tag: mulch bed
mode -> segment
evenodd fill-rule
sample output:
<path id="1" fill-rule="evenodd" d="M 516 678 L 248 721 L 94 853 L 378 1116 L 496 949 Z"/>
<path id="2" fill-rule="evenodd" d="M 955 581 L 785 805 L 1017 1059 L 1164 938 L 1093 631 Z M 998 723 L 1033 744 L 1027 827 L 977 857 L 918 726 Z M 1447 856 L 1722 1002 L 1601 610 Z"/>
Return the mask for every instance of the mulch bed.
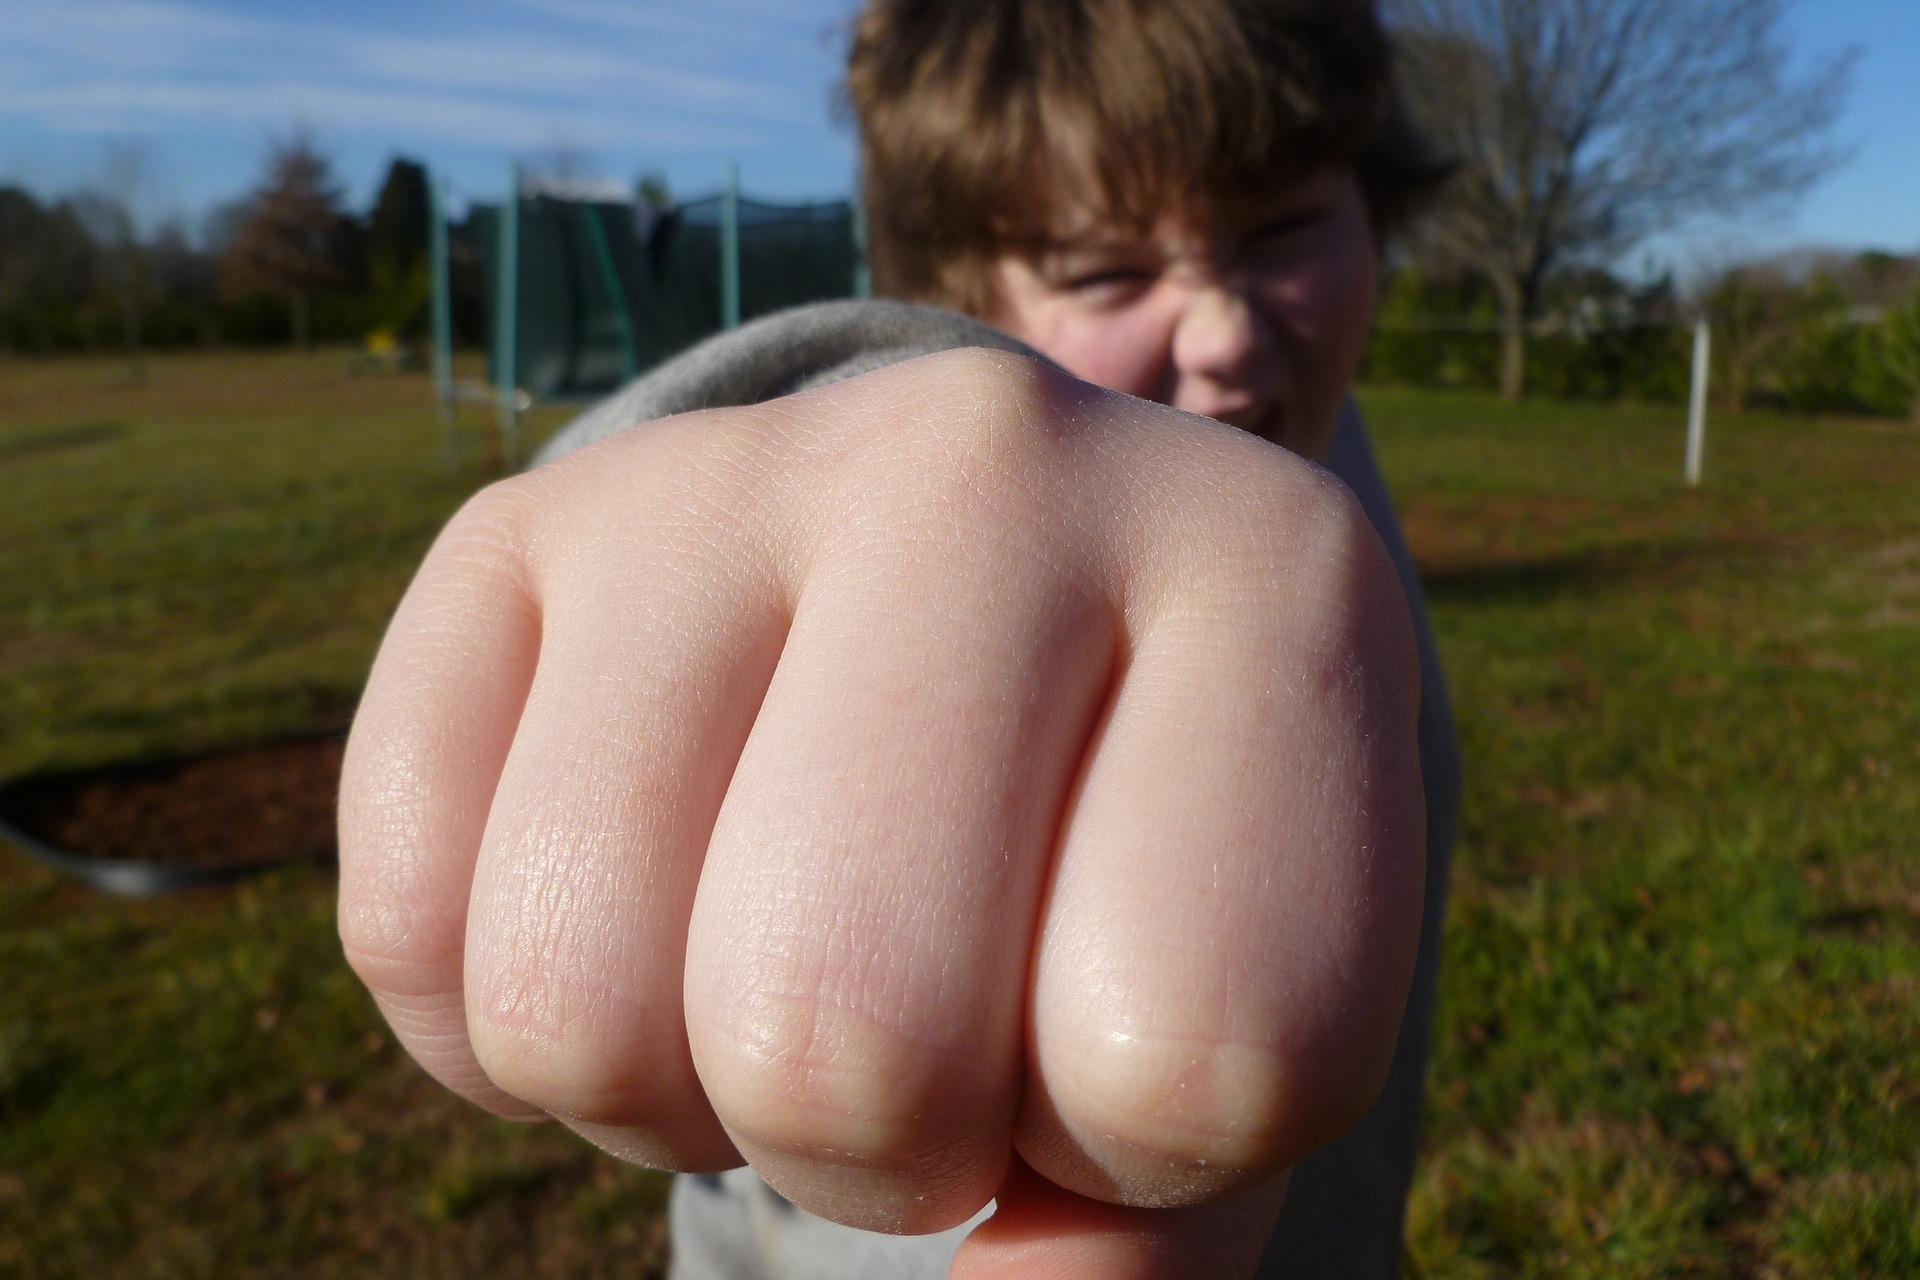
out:
<path id="1" fill-rule="evenodd" d="M 335 734 L 174 760 L 118 765 L 90 771 L 24 778 L 0 788 L 0 820 L 39 843 L 79 860 L 155 865 L 218 874 L 302 858 L 330 858 L 335 848 L 335 807 L 345 736 Z"/>

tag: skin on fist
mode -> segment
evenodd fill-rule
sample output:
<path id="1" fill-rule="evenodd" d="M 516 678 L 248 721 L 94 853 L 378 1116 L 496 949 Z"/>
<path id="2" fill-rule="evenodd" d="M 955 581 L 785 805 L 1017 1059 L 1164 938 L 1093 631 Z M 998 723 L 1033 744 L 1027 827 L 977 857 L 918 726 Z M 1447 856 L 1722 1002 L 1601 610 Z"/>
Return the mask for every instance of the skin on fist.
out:
<path id="1" fill-rule="evenodd" d="M 1003 1217 L 957 1265 L 1028 1257 L 1054 1224 L 1131 1222 L 1150 1207 L 1271 1224 L 1282 1170 L 1360 1116 L 1384 1080 L 1410 978 L 1421 906 L 1424 822 L 1415 722 L 1420 697 L 1412 627 L 1392 566 L 1350 494 L 1317 467 L 1231 427 L 1094 387 L 1021 356 L 954 350 L 775 402 L 651 422 L 482 493 L 451 522 L 409 590 L 373 670 L 342 778 L 340 927 L 349 958 L 409 1050 L 443 1083 L 503 1115 L 556 1117 L 620 1156 L 659 1167 L 707 1171 L 750 1161 L 780 1192 L 817 1215 L 864 1228 L 919 1233 L 958 1224 L 999 1193 Z"/>

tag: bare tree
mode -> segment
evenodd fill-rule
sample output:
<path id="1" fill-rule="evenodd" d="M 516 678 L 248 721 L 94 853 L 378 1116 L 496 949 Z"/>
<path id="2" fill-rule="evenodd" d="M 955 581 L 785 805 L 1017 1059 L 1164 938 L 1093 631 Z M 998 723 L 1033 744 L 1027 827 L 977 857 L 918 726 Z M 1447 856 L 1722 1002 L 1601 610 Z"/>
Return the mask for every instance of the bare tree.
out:
<path id="1" fill-rule="evenodd" d="M 264 292 L 284 297 L 291 307 L 295 340 L 303 349 L 310 346 L 313 293 L 341 282 L 345 274 L 341 268 L 342 244 L 349 227 L 330 165 L 304 134 L 276 146 L 269 158 L 267 178 L 253 196 L 226 249 L 222 269 L 222 289 L 231 297 Z"/>
<path id="2" fill-rule="evenodd" d="M 121 312 L 123 342 L 131 381 L 142 380 L 142 313 L 147 284 L 147 266 L 140 231 L 141 206 L 151 184 L 153 165 L 149 148 L 138 140 L 120 139 L 106 143 L 99 183 L 74 198 L 74 209 L 100 249 L 107 268 L 108 280 Z"/>
<path id="3" fill-rule="evenodd" d="M 1795 75 L 1780 35 L 1781 0 L 1385 0 L 1398 40 L 1404 91 L 1416 121 L 1460 165 L 1429 232 L 1436 250 L 1487 276 L 1499 302 L 1502 336 L 1501 387 L 1510 400 L 1525 393 L 1526 336 L 1554 270 L 1573 262 L 1608 260 L 1652 234 L 1700 217 L 1747 214 L 1792 199 L 1830 170 L 1840 157 L 1828 140 L 1850 77 L 1852 54 Z"/>
<path id="4" fill-rule="evenodd" d="M 1782 350 L 1790 340 L 1796 317 L 1792 286 L 1778 272 L 1762 265 L 1739 265 L 1726 270 L 1713 279 L 1700 297 L 1700 304 L 1714 331 L 1713 351 L 1717 368 L 1714 380 L 1723 406 L 1732 414 L 1744 412 L 1758 372 Z"/>

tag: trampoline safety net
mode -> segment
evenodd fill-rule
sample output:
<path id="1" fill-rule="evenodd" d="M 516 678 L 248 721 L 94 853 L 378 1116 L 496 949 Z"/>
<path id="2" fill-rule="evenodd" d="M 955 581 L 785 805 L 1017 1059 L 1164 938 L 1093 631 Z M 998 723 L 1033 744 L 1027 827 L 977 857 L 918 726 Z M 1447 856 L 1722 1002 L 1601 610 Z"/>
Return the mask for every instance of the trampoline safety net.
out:
<path id="1" fill-rule="evenodd" d="M 531 194 L 519 200 L 516 240 L 514 384 L 541 399 L 583 398 L 603 394 L 723 327 L 723 195 L 671 207 L 578 201 Z M 739 318 L 745 320 L 806 302 L 854 296 L 861 262 L 852 207 L 847 201 L 786 205 L 737 198 Z M 502 244 L 500 205 L 475 205 L 469 230 L 482 262 L 490 333 L 500 333 Z M 501 383 L 501 343 L 490 346 L 489 382 Z"/>

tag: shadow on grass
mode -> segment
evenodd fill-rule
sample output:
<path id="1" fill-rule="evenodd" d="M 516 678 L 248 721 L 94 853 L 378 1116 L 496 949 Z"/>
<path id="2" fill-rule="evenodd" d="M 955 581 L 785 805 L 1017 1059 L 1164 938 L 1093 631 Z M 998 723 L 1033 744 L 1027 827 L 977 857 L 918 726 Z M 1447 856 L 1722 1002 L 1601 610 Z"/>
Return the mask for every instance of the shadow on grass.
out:
<path id="1" fill-rule="evenodd" d="M 1673 583 L 1710 569 L 1725 569 L 1754 554 L 1755 548 L 1749 539 L 1730 538 L 1706 540 L 1630 542 L 1547 555 L 1439 567 L 1422 565 L 1420 577 L 1427 594 L 1433 600 L 1469 604 L 1540 604 L 1568 594 L 1592 595 L 1602 590 L 1636 584 Z"/>
<path id="2" fill-rule="evenodd" d="M 129 430 L 126 424 L 112 421 L 94 421 L 51 427 L 36 428 L 0 434 L 0 460 L 7 460 L 118 440 L 127 435 Z"/>
<path id="3" fill-rule="evenodd" d="M 1835 908 L 1815 914 L 1808 923 L 1817 932 L 1855 936 L 1876 940 L 1889 933 L 1911 939 L 1920 939 L 1920 911 L 1879 903 L 1866 903 Z"/>
<path id="4" fill-rule="evenodd" d="M 1591 591 L 1607 583 L 1632 576 L 1641 566 L 1592 551 L 1548 557 L 1435 569 L 1422 568 L 1421 579 L 1428 596 L 1433 600 L 1468 604 L 1539 603 L 1564 594 Z"/>

